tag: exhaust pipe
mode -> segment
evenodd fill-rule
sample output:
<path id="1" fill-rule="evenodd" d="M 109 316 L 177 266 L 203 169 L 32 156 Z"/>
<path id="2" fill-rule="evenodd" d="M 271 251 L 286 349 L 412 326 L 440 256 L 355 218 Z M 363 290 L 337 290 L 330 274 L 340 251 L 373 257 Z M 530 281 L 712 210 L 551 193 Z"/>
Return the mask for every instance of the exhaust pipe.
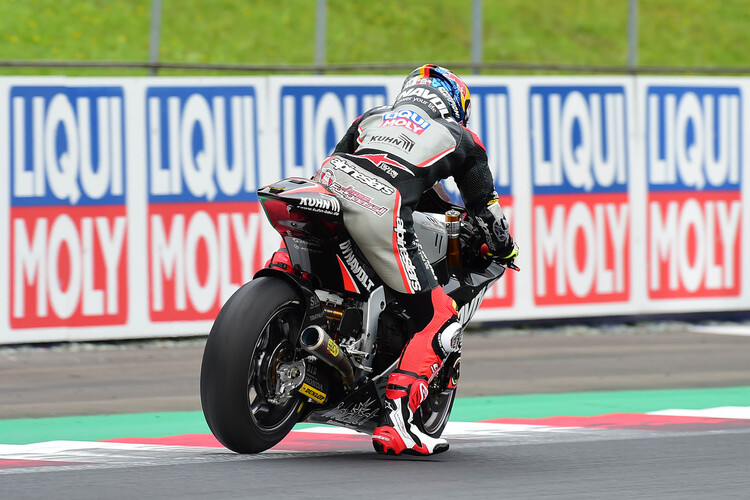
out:
<path id="1" fill-rule="evenodd" d="M 312 325 L 304 329 L 300 336 L 300 343 L 303 349 L 315 356 L 338 371 L 341 376 L 344 385 L 348 391 L 352 391 L 354 387 L 354 378 L 353 367 L 351 362 L 329 335 L 320 326 Z"/>

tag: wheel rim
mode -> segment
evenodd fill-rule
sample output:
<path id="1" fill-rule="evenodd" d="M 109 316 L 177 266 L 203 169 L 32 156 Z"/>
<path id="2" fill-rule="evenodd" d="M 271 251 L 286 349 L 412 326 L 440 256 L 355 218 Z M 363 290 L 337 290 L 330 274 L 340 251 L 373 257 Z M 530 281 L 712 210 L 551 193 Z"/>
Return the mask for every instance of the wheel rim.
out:
<path id="1" fill-rule="evenodd" d="M 442 432 L 449 418 L 453 400 L 455 397 L 455 382 L 458 378 L 458 368 L 460 361 L 460 356 L 456 355 L 451 355 L 445 362 L 443 367 L 429 385 L 427 397 L 420 406 L 420 416 L 421 430 L 426 433 L 432 436 L 436 436 Z"/>
<path id="2" fill-rule="evenodd" d="M 253 349 L 253 354 L 248 373 L 247 398 L 250 416 L 257 429 L 267 433 L 271 433 L 285 426 L 290 418 L 294 417 L 299 398 L 294 396 L 283 404 L 276 404 L 269 401 L 271 387 L 276 386 L 271 383 L 275 376 L 275 370 L 279 363 L 294 357 L 294 346 L 288 341 L 291 332 L 299 330 L 299 310 L 297 305 L 288 304 L 275 311 L 262 330 Z M 289 344 L 284 348 L 277 348 L 283 343 Z"/>
<path id="3" fill-rule="evenodd" d="M 452 398 L 454 397 L 455 391 L 451 390 L 446 390 L 441 392 L 431 392 L 420 407 L 422 426 L 424 432 L 430 435 L 436 434 L 442 429 L 449 418 Z"/>

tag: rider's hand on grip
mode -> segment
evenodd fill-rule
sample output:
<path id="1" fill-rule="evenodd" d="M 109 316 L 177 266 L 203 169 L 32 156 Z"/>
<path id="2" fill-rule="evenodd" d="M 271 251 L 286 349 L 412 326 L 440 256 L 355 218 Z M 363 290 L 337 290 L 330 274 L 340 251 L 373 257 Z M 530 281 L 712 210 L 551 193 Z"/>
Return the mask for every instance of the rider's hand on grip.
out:
<path id="1" fill-rule="evenodd" d="M 483 244 L 481 248 L 481 254 L 486 257 L 490 258 L 512 270 L 519 271 L 520 269 L 513 263 L 519 253 L 518 245 L 513 241 L 511 239 L 511 245 L 502 252 L 503 256 L 493 254 L 487 245 Z"/>

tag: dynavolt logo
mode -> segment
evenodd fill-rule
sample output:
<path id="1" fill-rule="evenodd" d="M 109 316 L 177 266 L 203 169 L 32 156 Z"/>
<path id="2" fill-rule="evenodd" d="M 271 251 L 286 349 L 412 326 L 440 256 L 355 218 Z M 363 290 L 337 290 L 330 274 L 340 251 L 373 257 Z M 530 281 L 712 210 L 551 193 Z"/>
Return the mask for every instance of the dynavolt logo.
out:
<path id="1" fill-rule="evenodd" d="M 256 191 L 258 187 L 257 94 L 254 86 L 218 87 L 154 87 L 147 88 L 146 97 L 149 221 L 149 303 L 151 319 L 155 321 L 192 320 L 213 318 L 224 301 L 261 266 L 261 216 Z"/>
<path id="2" fill-rule="evenodd" d="M 281 89 L 279 102 L 281 169 L 281 177 L 295 176 L 309 178 L 317 171 L 321 163 L 331 152 L 354 120 L 368 109 L 386 104 L 388 92 L 385 86 L 372 85 L 352 86 L 310 86 L 284 85 Z"/>
<path id="3" fill-rule="evenodd" d="M 742 201 L 741 197 L 742 119 L 742 97 L 739 87 L 695 87 L 649 86 L 646 95 L 646 155 L 648 175 L 648 243 L 649 295 L 654 298 L 674 298 L 720 296 L 737 296 L 740 292 Z"/>
<path id="4" fill-rule="evenodd" d="M 10 89 L 10 180 L 11 191 L 10 239 L 11 327 L 20 328 L 123 324 L 127 315 L 127 226 L 124 177 L 125 153 L 123 91 L 121 87 L 29 87 L 17 86 Z"/>
<path id="5" fill-rule="evenodd" d="M 529 93 L 530 149 L 533 194 L 534 280 L 535 301 L 539 304 L 557 304 L 578 303 L 583 299 L 589 302 L 627 301 L 629 293 L 629 239 L 630 217 L 627 192 L 628 186 L 626 95 L 623 86 L 532 86 Z"/>

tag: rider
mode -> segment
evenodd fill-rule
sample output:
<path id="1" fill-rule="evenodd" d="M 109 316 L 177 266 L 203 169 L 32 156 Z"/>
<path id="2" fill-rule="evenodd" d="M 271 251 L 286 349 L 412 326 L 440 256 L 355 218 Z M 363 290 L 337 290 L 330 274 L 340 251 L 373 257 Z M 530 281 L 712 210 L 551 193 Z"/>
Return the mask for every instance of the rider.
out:
<path id="1" fill-rule="evenodd" d="M 413 414 L 428 394 L 428 384 L 448 355 L 461 348 L 461 329 L 454 302 L 442 289 L 413 229 L 412 213 L 422 194 L 440 180 L 453 175 L 469 214 L 475 217 L 489 249 L 487 255 L 505 264 L 512 263 L 518 254 L 497 196 L 485 149 L 478 137 L 466 127 L 470 112 L 470 94 L 464 82 L 447 69 L 427 63 L 414 70 L 406 79 L 394 104 L 368 110 L 355 120 L 313 179 L 327 186 L 342 202 L 345 226 L 373 268 L 414 318 L 417 332 L 403 350 L 396 368 L 389 377 L 386 392 L 386 411 L 373 436 L 373 446 L 378 453 L 427 455 L 448 450 L 447 441 L 426 436 L 413 423 Z"/>

